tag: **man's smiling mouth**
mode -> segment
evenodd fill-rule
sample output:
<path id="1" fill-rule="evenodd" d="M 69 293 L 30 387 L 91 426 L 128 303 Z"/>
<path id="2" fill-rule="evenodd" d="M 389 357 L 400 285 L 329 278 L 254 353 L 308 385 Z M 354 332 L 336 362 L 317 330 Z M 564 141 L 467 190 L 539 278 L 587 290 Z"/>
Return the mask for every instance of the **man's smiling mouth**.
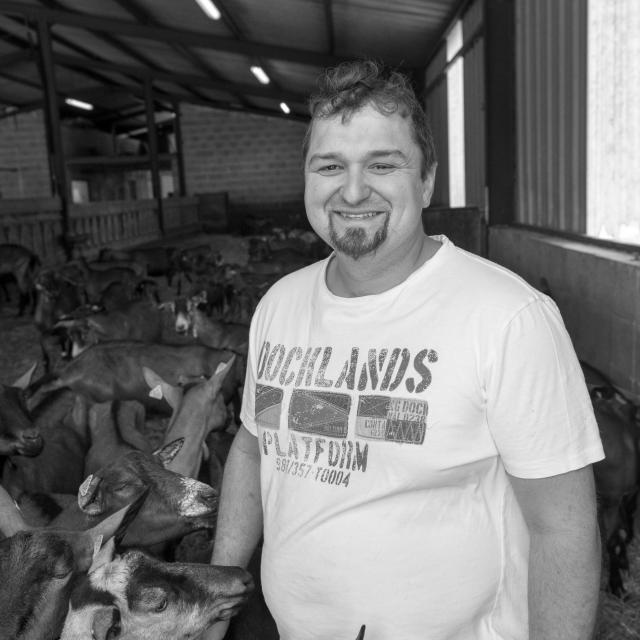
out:
<path id="1" fill-rule="evenodd" d="M 377 211 L 355 212 L 347 212 L 338 210 L 334 210 L 334 213 L 345 219 L 354 220 L 358 220 L 363 219 L 372 218 L 385 212 L 382 211 Z"/>

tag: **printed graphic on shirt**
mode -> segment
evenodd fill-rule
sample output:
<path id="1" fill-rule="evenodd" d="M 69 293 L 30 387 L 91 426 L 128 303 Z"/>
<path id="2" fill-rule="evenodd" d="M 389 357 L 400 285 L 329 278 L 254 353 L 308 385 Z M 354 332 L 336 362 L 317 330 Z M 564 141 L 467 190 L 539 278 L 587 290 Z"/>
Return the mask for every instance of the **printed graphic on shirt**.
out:
<path id="1" fill-rule="evenodd" d="M 273 382 L 281 387 L 307 387 L 367 391 L 394 391 L 400 387 L 412 394 L 422 393 L 432 382 L 431 365 L 438 361 L 438 354 L 434 349 L 424 348 L 414 354 L 407 348 L 369 348 L 366 353 L 357 347 L 352 347 L 348 359 L 334 355 L 332 347 L 311 347 L 304 349 L 299 346 L 287 347 L 283 344 L 264 341 L 258 356 L 257 379 L 269 383 Z"/>
<path id="2" fill-rule="evenodd" d="M 351 400 L 350 395 L 337 393 L 297 389 L 293 391 L 288 410 L 288 423 L 291 430 L 338 438 L 346 438 L 348 431 L 348 422 Z"/>
<path id="3" fill-rule="evenodd" d="M 356 421 L 356 435 L 365 438 L 396 442 L 416 444 L 423 444 L 427 425 L 428 403 L 422 400 L 398 398 L 376 395 L 369 395 L 359 397 Z"/>
<path id="4" fill-rule="evenodd" d="M 258 357 L 256 399 L 256 420 L 261 428 L 259 435 L 263 459 L 277 472 L 301 481 L 317 482 L 344 488 L 359 474 L 367 471 L 370 441 L 423 445 L 427 428 L 428 402 L 422 398 L 410 397 L 395 398 L 390 394 L 397 390 L 410 394 L 422 394 L 432 382 L 432 366 L 439 361 L 435 349 L 425 348 L 413 353 L 406 347 L 386 347 L 363 349 L 352 347 L 346 352 L 335 353 L 330 346 L 305 348 L 263 341 Z M 355 425 L 355 439 L 349 439 L 349 416 L 355 393 L 359 391 Z M 279 431 L 280 420 L 284 410 L 289 430 Z M 284 390 L 291 388 L 288 406 L 283 406 Z"/>
<path id="5" fill-rule="evenodd" d="M 341 487 L 348 487 L 353 475 L 366 472 L 368 462 L 369 444 L 358 440 L 333 440 L 328 438 L 291 432 L 285 433 L 265 429 L 258 433 L 263 461 L 271 459 L 275 469 L 279 473 L 305 481 L 314 482 Z"/>
<path id="6" fill-rule="evenodd" d="M 255 419 L 262 427 L 273 429 L 279 429 L 282 406 L 283 393 L 282 389 L 259 384 L 256 385 L 255 400 Z"/>

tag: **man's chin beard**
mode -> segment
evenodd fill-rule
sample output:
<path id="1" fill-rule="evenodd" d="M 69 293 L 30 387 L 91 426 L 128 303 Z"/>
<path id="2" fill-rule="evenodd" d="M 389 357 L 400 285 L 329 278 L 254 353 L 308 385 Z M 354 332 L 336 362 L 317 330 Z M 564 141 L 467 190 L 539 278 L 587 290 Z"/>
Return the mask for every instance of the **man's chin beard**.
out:
<path id="1" fill-rule="evenodd" d="M 330 217 L 329 221 L 330 243 L 337 253 L 341 253 L 356 260 L 368 254 L 375 252 L 382 244 L 385 240 L 387 236 L 389 220 L 389 214 L 385 212 L 385 219 L 382 226 L 378 228 L 372 237 L 368 234 L 367 229 L 359 226 L 347 229 L 342 235 L 338 235 L 333 222 L 333 218 Z"/>

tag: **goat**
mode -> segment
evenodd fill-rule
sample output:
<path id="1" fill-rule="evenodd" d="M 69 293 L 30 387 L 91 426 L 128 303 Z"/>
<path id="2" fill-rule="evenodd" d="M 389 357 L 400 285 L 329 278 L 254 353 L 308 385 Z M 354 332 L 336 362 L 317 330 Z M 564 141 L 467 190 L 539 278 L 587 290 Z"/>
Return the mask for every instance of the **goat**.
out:
<path id="1" fill-rule="evenodd" d="M 122 542 L 127 546 L 149 546 L 173 540 L 195 530 L 213 528 L 218 498 L 218 493 L 208 485 L 170 471 L 166 468 L 184 442 L 180 439 L 160 448 L 151 455 L 133 448 L 119 455 L 97 471 L 89 475 L 78 489 L 78 502 L 65 509 L 52 521 L 52 525 L 79 530 L 89 528 L 148 489 L 148 496 L 136 519 L 129 528 Z"/>
<path id="2" fill-rule="evenodd" d="M 72 342 L 71 357 L 76 357 L 89 347 L 100 342 L 119 340 L 132 340 L 148 343 L 160 341 L 162 334 L 162 317 L 156 305 L 146 300 L 130 301 L 123 307 L 106 312 L 100 312 L 75 319 L 58 320 L 54 328 L 63 328 L 68 331 Z"/>
<path id="3" fill-rule="evenodd" d="M 70 600 L 69 610 L 60 640 L 76 640 L 94 637 L 128 640 L 188 640 L 196 637 L 215 622 L 232 618 L 246 601 L 254 586 L 251 574 L 238 567 L 214 566 L 206 564 L 168 563 L 153 558 L 138 550 L 115 556 L 114 545 L 108 545 L 99 553 L 87 575 L 75 589 Z"/>
<path id="4" fill-rule="evenodd" d="M 40 333 L 40 344 L 43 355 L 45 371 L 50 372 L 58 366 L 63 358 L 69 355 L 70 347 L 66 331 L 54 328 L 57 321 L 74 312 L 82 305 L 82 297 L 79 287 L 53 271 L 40 272 L 35 284 L 36 292 L 36 305 L 34 313 L 34 322 Z"/>
<path id="5" fill-rule="evenodd" d="M 35 456 L 39 454 L 43 447 L 43 441 L 39 430 L 34 424 L 27 407 L 25 390 L 30 383 L 37 364 L 35 364 L 11 385 L 0 384 L 0 457 L 12 455 Z"/>
<path id="6" fill-rule="evenodd" d="M 206 305 L 207 297 L 205 291 L 188 298 L 179 298 L 169 303 L 163 303 L 164 307 L 170 309 L 175 315 L 175 331 L 179 334 L 189 334 L 208 346 L 220 349 L 226 349 L 246 356 L 248 347 L 249 331 L 249 326 L 244 324 L 220 322 L 206 316 L 199 306 Z"/>
<path id="7" fill-rule="evenodd" d="M 87 531 L 73 531 L 48 527 L 34 529 L 26 523 L 20 512 L 4 489 L 0 485 L 0 530 L 7 538 L 0 541 L 0 627 L 3 637 L 15 640 L 53 640 L 59 636 L 68 610 L 69 595 L 79 575 L 89 569 L 94 553 L 106 539 L 115 536 L 120 539 L 145 496 L 133 505 L 127 506 Z"/>
<path id="8" fill-rule="evenodd" d="M 97 269 L 89 265 L 84 258 L 80 258 L 74 262 L 81 275 L 80 281 L 77 283 L 82 286 L 86 298 L 86 302 L 92 304 L 99 303 L 102 295 L 109 286 L 115 283 L 123 287 L 132 294 L 138 281 L 138 277 L 135 271 L 128 267 L 111 267 L 107 269 Z"/>
<path id="9" fill-rule="evenodd" d="M 178 272 L 178 264 L 177 249 L 174 247 L 149 247 L 125 250 L 102 249 L 99 255 L 99 260 L 131 260 L 144 265 L 148 276 L 159 276 L 164 275 L 167 280 L 167 285 L 171 288 L 173 276 Z"/>
<path id="10" fill-rule="evenodd" d="M 604 374 L 585 362 L 580 362 L 589 391 L 606 458 L 593 464 L 598 502 L 598 513 L 609 562 L 609 589 L 615 596 L 622 597 L 625 591 L 622 574 L 629 566 L 626 548 L 633 536 L 633 520 L 640 483 L 640 446 L 635 423 L 637 408 L 625 395 L 618 390 Z"/>
<path id="11" fill-rule="evenodd" d="M 185 443 L 180 452 L 167 466 L 171 470 L 196 479 L 199 473 L 205 439 L 211 431 L 224 428 L 227 422 L 227 409 L 220 392 L 223 380 L 233 366 L 234 356 L 230 361 L 220 367 L 210 379 L 196 384 L 183 394 L 180 389 L 168 384 L 152 370 L 145 368 L 145 378 L 152 390 L 160 387 L 162 393 L 169 401 L 173 408 L 173 413 L 164 437 L 164 442 L 167 443 L 177 438 L 185 438 Z"/>
<path id="12" fill-rule="evenodd" d="M 84 461 L 90 444 L 87 422 L 88 403 L 82 396 L 66 389 L 61 389 L 44 398 L 37 406 L 31 408 L 30 412 L 34 425 L 42 435 L 44 444 L 42 450 L 37 457 L 10 456 L 6 462 L 3 470 L 2 483 L 17 501 L 23 493 L 33 494 L 52 493 L 75 494 L 85 476 Z"/>
<path id="13" fill-rule="evenodd" d="M 138 400 L 148 407 L 167 412 L 168 406 L 165 402 L 149 398 L 148 387 L 144 379 L 142 367 L 147 366 L 155 371 L 170 383 L 175 385 L 197 380 L 202 376 L 211 376 L 220 363 L 228 361 L 233 353 L 196 344 L 184 345 L 148 344 L 131 341 L 114 341 L 94 345 L 66 364 L 60 371 L 45 375 L 30 385 L 29 390 L 32 396 L 48 393 L 56 389 L 66 387 L 84 395 L 95 403 L 118 399 L 131 399 Z M 243 375 L 236 365 L 233 374 L 226 377 L 223 388 L 226 403 L 237 394 Z"/>
<path id="14" fill-rule="evenodd" d="M 136 450 L 150 455 L 152 451 L 151 447 L 143 432 L 145 417 L 145 410 L 141 403 L 134 400 L 126 401 L 111 401 L 103 403 L 95 403 L 88 409 L 88 430 L 90 434 L 91 445 L 85 455 L 84 468 L 85 475 L 95 473 L 129 451 Z"/>
<path id="15" fill-rule="evenodd" d="M 23 314 L 29 302 L 33 310 L 35 306 L 34 283 L 35 277 L 40 266 L 40 261 L 37 256 L 24 246 L 16 244 L 0 244 L 0 275 L 11 275 L 15 280 L 19 295 L 19 300 L 18 317 Z"/>

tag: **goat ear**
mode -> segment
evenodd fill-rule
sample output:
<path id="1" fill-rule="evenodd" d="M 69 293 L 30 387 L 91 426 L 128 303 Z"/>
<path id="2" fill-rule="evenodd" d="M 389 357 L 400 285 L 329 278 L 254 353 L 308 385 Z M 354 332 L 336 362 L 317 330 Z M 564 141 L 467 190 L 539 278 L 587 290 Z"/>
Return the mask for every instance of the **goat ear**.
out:
<path id="1" fill-rule="evenodd" d="M 96 318 L 88 317 L 86 320 L 86 326 L 90 329 L 94 329 L 98 333 L 103 335 L 107 334 L 104 325 L 98 320 Z"/>
<path id="2" fill-rule="evenodd" d="M 21 376 L 14 382 L 11 386 L 25 390 L 31 382 L 33 375 L 37 366 L 37 361 Z"/>
<path id="3" fill-rule="evenodd" d="M 0 484 L 0 532 L 6 537 L 10 537 L 17 533 L 31 528 L 25 521 L 19 508 L 13 499 L 6 490 Z"/>
<path id="4" fill-rule="evenodd" d="M 167 302 L 164 302 L 157 305 L 159 310 L 168 310 L 172 313 L 176 312 L 175 311 L 175 303 L 171 301 Z"/>
<path id="5" fill-rule="evenodd" d="M 165 445 L 153 453 L 165 467 L 174 459 L 181 449 L 186 438 L 179 438 Z"/>
<path id="6" fill-rule="evenodd" d="M 114 560 L 116 554 L 115 549 L 115 541 L 113 537 L 111 537 L 101 546 L 97 544 L 94 553 L 88 572 L 88 574 L 98 569 L 102 566 Z M 100 535 L 96 540 L 97 543 L 102 543 L 102 536 Z"/>
<path id="7" fill-rule="evenodd" d="M 182 388 L 174 386 L 168 383 L 158 374 L 153 370 L 143 365 L 143 375 L 147 384 L 151 388 L 150 396 L 164 398 L 174 411 L 176 411 L 181 402 L 183 394 Z M 159 386 L 161 394 L 157 391 Z"/>
<path id="8" fill-rule="evenodd" d="M 102 478 L 96 474 L 90 474 L 82 483 L 79 487 L 77 497 L 78 505 L 83 512 L 92 515 L 102 515 L 104 508 L 101 484 Z"/>
<path id="9" fill-rule="evenodd" d="M 149 493 L 149 489 L 147 486 L 136 498 L 133 502 L 112 514 L 103 520 L 88 531 L 94 543 L 94 557 L 101 553 L 103 548 L 106 544 L 103 545 L 104 540 L 107 540 L 107 544 L 112 543 L 113 549 L 122 542 L 128 528 L 139 512 L 143 505 Z M 108 561 L 112 559 L 114 551 L 112 551 Z"/>
<path id="10" fill-rule="evenodd" d="M 110 633 L 114 627 L 114 624 L 119 613 L 117 607 L 101 607 L 96 610 L 94 610 L 90 636 L 96 640 L 109 640 L 116 637 L 116 636 Z"/>
<path id="11" fill-rule="evenodd" d="M 234 353 L 226 363 L 224 362 L 219 363 L 215 372 L 208 381 L 209 389 L 213 394 L 218 393 L 226 377 L 233 367 L 236 357 Z"/>

